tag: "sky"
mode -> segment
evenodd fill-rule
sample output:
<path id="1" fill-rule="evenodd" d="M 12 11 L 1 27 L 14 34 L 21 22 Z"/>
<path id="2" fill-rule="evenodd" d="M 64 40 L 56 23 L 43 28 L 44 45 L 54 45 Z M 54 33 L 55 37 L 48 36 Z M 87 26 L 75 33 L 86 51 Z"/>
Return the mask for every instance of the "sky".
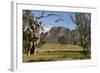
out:
<path id="1" fill-rule="evenodd" d="M 75 12 L 67 12 L 53 11 L 44 11 L 44 14 L 42 15 L 47 16 L 49 14 L 56 14 L 51 16 L 45 18 L 45 17 L 42 18 L 37 21 L 43 22 L 42 23 L 43 28 L 44 26 L 44 30 L 45 32 L 50 30 L 51 27 L 55 27 L 62 26 L 70 29 L 71 30 L 75 29 L 76 26 L 72 21 L 70 17 L 71 15 L 74 19 L 75 18 L 74 14 L 75 16 Z M 41 14 L 43 11 L 32 10 L 32 14 L 31 12 L 32 15 L 37 17 L 41 16 Z M 60 21 L 57 22 L 57 20 L 59 20 L 60 18 Z"/>

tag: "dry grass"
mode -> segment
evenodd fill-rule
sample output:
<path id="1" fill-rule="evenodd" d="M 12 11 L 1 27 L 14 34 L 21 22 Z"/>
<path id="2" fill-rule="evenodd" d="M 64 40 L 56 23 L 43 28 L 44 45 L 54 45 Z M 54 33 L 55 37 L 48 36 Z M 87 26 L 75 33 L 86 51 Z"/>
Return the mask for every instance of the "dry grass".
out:
<path id="1" fill-rule="evenodd" d="M 53 44 L 46 44 L 48 43 L 45 44 L 41 47 L 36 49 L 36 54 L 34 55 L 28 56 L 25 54 L 23 54 L 23 62 L 34 62 L 49 61 L 53 61 L 68 60 L 79 60 L 86 59 L 90 59 L 90 57 L 88 58 L 86 58 L 82 52 L 82 48 L 78 46 L 74 45 L 67 45 Z"/>
<path id="2" fill-rule="evenodd" d="M 39 51 L 82 51 L 81 47 L 80 47 L 76 45 L 68 45 L 70 44 L 66 45 L 54 44 L 46 44 L 41 47 L 36 50 Z"/>

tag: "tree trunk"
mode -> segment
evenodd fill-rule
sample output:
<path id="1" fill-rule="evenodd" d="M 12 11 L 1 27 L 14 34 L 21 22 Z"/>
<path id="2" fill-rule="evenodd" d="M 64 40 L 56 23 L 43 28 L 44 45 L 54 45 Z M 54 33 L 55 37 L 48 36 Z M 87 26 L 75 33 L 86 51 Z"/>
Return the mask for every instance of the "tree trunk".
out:
<path id="1" fill-rule="evenodd" d="M 35 53 L 35 45 L 34 44 L 32 45 L 31 54 L 33 54 Z"/>
<path id="2" fill-rule="evenodd" d="M 27 53 L 28 56 L 32 55 L 30 53 L 30 49 Z"/>
<path id="3" fill-rule="evenodd" d="M 84 46 L 83 49 L 83 53 L 86 57 L 86 52 Z"/>

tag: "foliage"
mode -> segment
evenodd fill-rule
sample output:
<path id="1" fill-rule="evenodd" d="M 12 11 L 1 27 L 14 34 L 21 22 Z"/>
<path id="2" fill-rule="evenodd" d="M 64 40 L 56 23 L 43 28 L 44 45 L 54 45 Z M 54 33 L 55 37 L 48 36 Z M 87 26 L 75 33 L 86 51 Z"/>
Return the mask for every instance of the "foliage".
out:
<path id="1" fill-rule="evenodd" d="M 28 54 L 29 55 L 34 54 L 35 50 L 35 44 L 39 38 L 39 32 L 41 28 L 40 22 L 39 24 L 37 17 L 36 19 L 36 17 L 31 15 L 31 11 L 30 10 L 27 10 L 23 11 L 23 49 L 24 53 Z"/>
<path id="2" fill-rule="evenodd" d="M 80 45 L 83 49 L 83 52 L 85 56 L 89 56 L 87 55 L 90 54 L 90 50 L 91 40 L 91 26 L 90 28 L 91 20 L 91 14 L 89 13 L 76 13 L 75 16 L 75 20 L 71 17 L 73 22 L 76 24 L 76 30 L 78 31 L 79 35 L 78 34 L 79 38 Z"/>
<path id="3" fill-rule="evenodd" d="M 31 10 L 23 10 L 23 52 L 26 53 L 30 55 L 32 51 L 32 54 L 34 54 L 35 49 L 37 45 L 40 46 L 44 44 L 45 43 L 44 39 L 42 39 L 40 34 L 42 34 L 39 32 L 44 30 L 42 26 L 41 27 L 42 22 L 39 22 L 39 19 L 44 18 L 46 18 L 50 16 L 59 16 L 55 14 L 46 14 L 46 16 L 44 11 L 42 11 L 40 16 L 34 16 L 34 15 Z"/>
<path id="4" fill-rule="evenodd" d="M 64 36 L 59 36 L 58 39 L 58 41 L 61 45 L 66 44 L 67 44 L 66 37 Z"/>
<path id="5" fill-rule="evenodd" d="M 45 40 L 41 38 L 40 41 L 40 42 L 35 46 L 39 48 L 40 47 L 46 43 L 46 41 Z"/>

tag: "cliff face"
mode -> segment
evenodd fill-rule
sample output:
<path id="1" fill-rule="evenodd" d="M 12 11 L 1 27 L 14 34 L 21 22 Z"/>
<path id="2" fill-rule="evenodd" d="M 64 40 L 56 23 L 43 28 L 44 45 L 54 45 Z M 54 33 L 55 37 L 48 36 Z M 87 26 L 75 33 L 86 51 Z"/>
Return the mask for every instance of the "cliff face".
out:
<path id="1" fill-rule="evenodd" d="M 53 43 L 57 43 L 58 42 L 58 38 L 61 36 L 66 36 L 66 38 L 72 35 L 71 34 L 72 31 L 67 28 L 60 26 L 58 27 L 52 27 L 49 31 L 45 33 L 45 38 L 46 42 Z M 65 39 L 65 41 L 66 41 L 66 40 Z"/>
<path id="2" fill-rule="evenodd" d="M 64 34 L 65 33 L 66 33 L 68 29 L 64 27 L 62 27 L 58 26 L 60 27 L 52 27 L 48 33 L 47 35 L 48 37 L 53 36 L 63 36 Z"/>

